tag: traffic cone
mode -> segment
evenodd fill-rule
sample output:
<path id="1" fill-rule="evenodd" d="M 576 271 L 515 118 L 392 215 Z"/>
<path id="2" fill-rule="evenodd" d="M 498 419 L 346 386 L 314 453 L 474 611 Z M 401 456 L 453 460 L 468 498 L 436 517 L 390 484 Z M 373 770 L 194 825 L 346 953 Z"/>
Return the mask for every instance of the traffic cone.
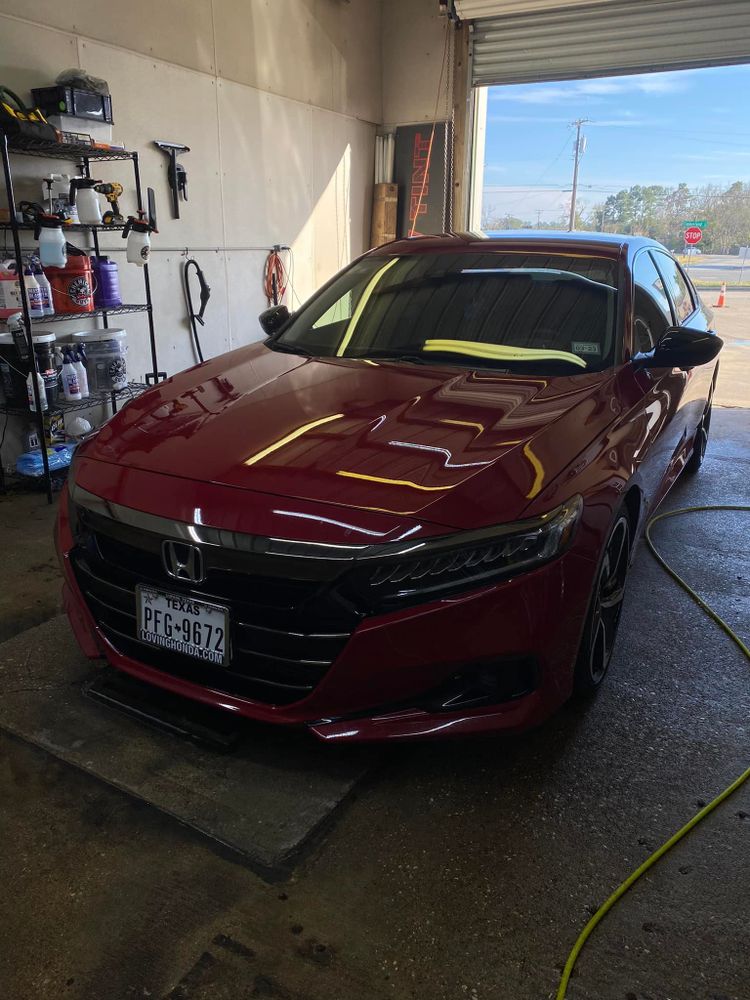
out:
<path id="1" fill-rule="evenodd" d="M 721 308 L 725 307 L 726 299 L 726 282 L 722 282 L 720 292 L 718 299 L 716 303 L 714 303 L 714 308 Z"/>

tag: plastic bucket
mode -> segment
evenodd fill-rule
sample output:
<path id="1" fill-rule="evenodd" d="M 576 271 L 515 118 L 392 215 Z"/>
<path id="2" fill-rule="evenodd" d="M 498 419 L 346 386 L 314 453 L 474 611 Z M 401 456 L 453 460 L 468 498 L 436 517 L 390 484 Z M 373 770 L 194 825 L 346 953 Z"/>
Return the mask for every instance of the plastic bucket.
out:
<path id="1" fill-rule="evenodd" d="M 125 388 L 128 382 L 126 361 L 127 345 L 127 334 L 125 329 L 98 329 L 82 331 L 67 337 L 66 341 L 78 349 L 83 346 L 86 357 L 86 367 L 90 391 L 112 391 Z"/>
<path id="2" fill-rule="evenodd" d="M 62 268 L 49 266 L 43 269 L 52 289 L 53 303 L 56 312 L 76 314 L 93 312 L 94 306 L 94 286 L 91 262 L 90 257 L 83 255 L 70 255 L 66 267 Z"/>

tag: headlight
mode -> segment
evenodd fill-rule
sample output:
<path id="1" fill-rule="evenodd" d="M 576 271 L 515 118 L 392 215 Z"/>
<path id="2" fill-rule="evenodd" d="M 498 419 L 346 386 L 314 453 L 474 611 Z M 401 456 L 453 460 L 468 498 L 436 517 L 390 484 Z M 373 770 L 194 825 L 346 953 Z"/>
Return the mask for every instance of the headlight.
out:
<path id="1" fill-rule="evenodd" d="M 547 514 L 532 520 L 443 537 L 435 540 L 403 547 L 401 552 L 361 562 L 356 574 L 356 590 L 372 609 L 399 603 L 417 603 L 509 577 L 547 563 L 562 553 L 571 541 L 583 507 L 582 497 L 577 495 Z"/>

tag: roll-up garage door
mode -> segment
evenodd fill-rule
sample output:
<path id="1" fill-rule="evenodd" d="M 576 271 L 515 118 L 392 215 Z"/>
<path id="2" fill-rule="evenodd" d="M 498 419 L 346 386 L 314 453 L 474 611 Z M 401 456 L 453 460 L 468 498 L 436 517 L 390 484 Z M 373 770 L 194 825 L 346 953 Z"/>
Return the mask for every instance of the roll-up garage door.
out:
<path id="1" fill-rule="evenodd" d="M 459 0 L 462 17 L 476 17 L 472 30 L 472 75 L 474 86 L 589 77 L 750 62 L 750 0 L 592 0 L 587 4 L 573 3 L 551 5 L 550 0 L 496 0 Z M 507 11 L 500 16 L 487 16 L 493 9 Z"/>

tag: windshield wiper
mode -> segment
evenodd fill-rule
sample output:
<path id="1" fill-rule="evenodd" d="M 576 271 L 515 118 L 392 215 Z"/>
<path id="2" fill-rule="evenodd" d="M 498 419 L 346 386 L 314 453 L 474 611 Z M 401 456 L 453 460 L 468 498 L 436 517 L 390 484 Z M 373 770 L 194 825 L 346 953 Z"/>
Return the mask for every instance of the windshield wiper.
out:
<path id="1" fill-rule="evenodd" d="M 431 364 L 430 359 L 420 354 L 411 354 L 407 352 L 391 351 L 377 351 L 359 355 L 350 354 L 345 356 L 359 360 L 388 360 L 403 361 L 416 364 Z"/>
<path id="2" fill-rule="evenodd" d="M 266 346 L 275 351 L 286 353 L 295 354 L 306 357 L 313 357 L 314 355 L 306 349 L 297 345 L 290 345 L 271 340 L 267 342 Z"/>

